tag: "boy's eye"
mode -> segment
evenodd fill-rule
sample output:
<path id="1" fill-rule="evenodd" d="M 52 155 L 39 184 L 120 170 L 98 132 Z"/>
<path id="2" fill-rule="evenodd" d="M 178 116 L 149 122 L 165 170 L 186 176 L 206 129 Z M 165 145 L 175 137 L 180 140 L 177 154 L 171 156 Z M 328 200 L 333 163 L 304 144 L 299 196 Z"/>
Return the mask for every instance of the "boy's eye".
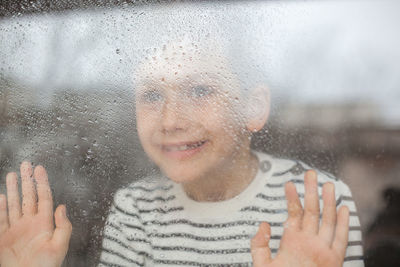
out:
<path id="1" fill-rule="evenodd" d="M 155 90 L 151 90 L 144 92 L 141 97 L 142 101 L 147 103 L 156 102 L 162 100 L 163 97 L 161 93 Z"/>
<path id="2" fill-rule="evenodd" d="M 189 95 L 192 97 L 199 98 L 204 97 L 212 93 L 212 89 L 206 86 L 200 85 L 198 86 L 192 87 L 189 92 Z"/>

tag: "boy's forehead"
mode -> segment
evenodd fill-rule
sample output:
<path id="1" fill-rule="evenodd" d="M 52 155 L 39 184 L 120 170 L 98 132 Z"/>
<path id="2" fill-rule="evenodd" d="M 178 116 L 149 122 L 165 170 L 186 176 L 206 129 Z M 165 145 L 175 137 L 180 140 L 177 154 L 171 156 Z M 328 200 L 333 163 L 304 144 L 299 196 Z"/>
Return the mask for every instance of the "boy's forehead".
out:
<path id="1" fill-rule="evenodd" d="M 197 78 L 212 79 L 216 78 L 229 79 L 235 79 L 230 69 L 229 61 L 225 55 L 221 45 L 217 42 L 209 42 L 206 44 L 184 41 L 172 43 L 165 45 L 158 49 L 154 49 L 138 67 L 134 74 L 134 78 L 139 85 L 150 81 L 155 82 L 159 81 L 167 83 L 173 83 L 197 77 Z"/>

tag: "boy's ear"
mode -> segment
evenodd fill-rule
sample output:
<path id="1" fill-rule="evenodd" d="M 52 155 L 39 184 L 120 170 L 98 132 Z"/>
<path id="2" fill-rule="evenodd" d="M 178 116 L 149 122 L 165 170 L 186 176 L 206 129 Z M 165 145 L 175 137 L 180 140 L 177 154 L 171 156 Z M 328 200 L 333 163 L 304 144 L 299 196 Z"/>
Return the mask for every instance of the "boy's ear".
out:
<path id="1" fill-rule="evenodd" d="M 270 97 L 269 90 L 267 86 L 259 86 L 254 89 L 250 91 L 250 94 L 248 100 L 246 109 L 247 111 L 246 126 L 249 131 L 254 132 L 261 130 L 264 126 L 269 116 L 270 110 Z"/>

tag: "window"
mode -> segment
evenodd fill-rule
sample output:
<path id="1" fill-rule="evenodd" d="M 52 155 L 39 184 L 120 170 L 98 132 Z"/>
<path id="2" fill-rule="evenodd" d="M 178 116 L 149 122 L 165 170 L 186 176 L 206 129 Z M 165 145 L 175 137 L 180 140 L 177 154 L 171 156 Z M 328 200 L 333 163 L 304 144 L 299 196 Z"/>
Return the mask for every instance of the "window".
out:
<path id="1" fill-rule="evenodd" d="M 194 150 L 211 143 L 207 135 L 225 137 L 214 151 L 219 151 L 219 161 L 229 153 L 229 141 L 234 128 L 224 116 L 233 116 L 239 121 L 263 112 L 269 115 L 266 125 L 252 136 L 251 149 L 294 161 L 296 167 L 320 169 L 328 178 L 331 174 L 345 182 L 351 190 L 361 224 L 352 229 L 362 235 L 366 266 L 396 266 L 399 248 L 399 220 L 398 216 L 400 156 L 400 79 L 398 75 L 400 52 L 398 4 L 394 2 L 238 2 L 152 2 L 109 5 L 55 3 L 50 5 L 18 2 L 14 4 L 1 4 L 0 11 L 0 192 L 5 193 L 5 175 L 12 170 L 17 170 L 24 159 L 44 165 L 48 171 L 55 204 L 65 203 L 74 229 L 64 266 L 95 266 L 99 261 L 105 223 L 116 192 L 136 181 L 159 175 L 168 167 L 170 176 L 183 177 L 186 171 L 151 154 L 155 144 L 174 157 L 181 157 L 177 151 Z M 250 108 L 246 99 L 258 88 L 268 89 L 271 108 L 267 112 L 265 103 L 255 101 Z M 178 143 L 177 139 L 162 139 L 170 132 L 193 127 L 193 113 L 199 126 L 186 136 L 185 143 Z M 206 166 L 193 165 L 188 176 L 208 170 Z M 246 115 L 234 113 L 233 107 L 246 110 Z M 154 123 L 161 113 L 167 119 Z M 361 243 L 354 241 L 353 246 L 361 250 Z M 242 88 L 239 93 L 231 95 L 234 88 Z M 228 102 L 232 110 L 221 109 Z M 162 255 L 176 252 L 164 251 Z"/>

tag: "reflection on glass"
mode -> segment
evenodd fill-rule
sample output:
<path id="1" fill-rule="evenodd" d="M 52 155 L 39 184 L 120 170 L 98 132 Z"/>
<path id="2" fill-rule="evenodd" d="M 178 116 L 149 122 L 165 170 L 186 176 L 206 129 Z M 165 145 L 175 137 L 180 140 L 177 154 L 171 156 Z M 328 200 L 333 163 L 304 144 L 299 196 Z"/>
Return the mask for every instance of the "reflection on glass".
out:
<path id="1" fill-rule="evenodd" d="M 303 204 L 305 197 L 304 175 L 307 169 L 318 170 L 318 191 L 321 197 L 324 182 L 335 184 L 335 207 L 349 206 L 350 225 L 344 266 L 362 266 L 362 233 L 365 241 L 366 261 L 367 266 L 379 266 L 379 247 L 374 245 L 377 229 L 392 219 L 374 219 L 382 205 L 380 194 L 388 187 L 399 187 L 397 171 L 399 124 L 397 67 L 400 57 L 396 3 L 258 3 L 223 3 L 158 5 L 23 16 L 1 19 L 0 24 L 0 174 L 4 178 L 9 171 L 18 169 L 20 161 L 31 160 L 35 164 L 43 164 L 48 172 L 55 205 L 65 203 L 74 228 L 64 266 L 101 266 L 226 264 L 244 266 L 252 264 L 251 241 L 262 221 L 270 223 L 269 244 L 273 258 L 290 258 L 277 255 L 288 214 L 284 186 L 287 181 L 293 182 Z M 381 238 L 395 244 L 399 240 L 394 231 Z M 300 254 L 306 256 L 305 245 L 295 249 Z M 314 230 L 312 222 L 301 228 Z M 2 194 L 6 190 L 2 179 Z"/>

